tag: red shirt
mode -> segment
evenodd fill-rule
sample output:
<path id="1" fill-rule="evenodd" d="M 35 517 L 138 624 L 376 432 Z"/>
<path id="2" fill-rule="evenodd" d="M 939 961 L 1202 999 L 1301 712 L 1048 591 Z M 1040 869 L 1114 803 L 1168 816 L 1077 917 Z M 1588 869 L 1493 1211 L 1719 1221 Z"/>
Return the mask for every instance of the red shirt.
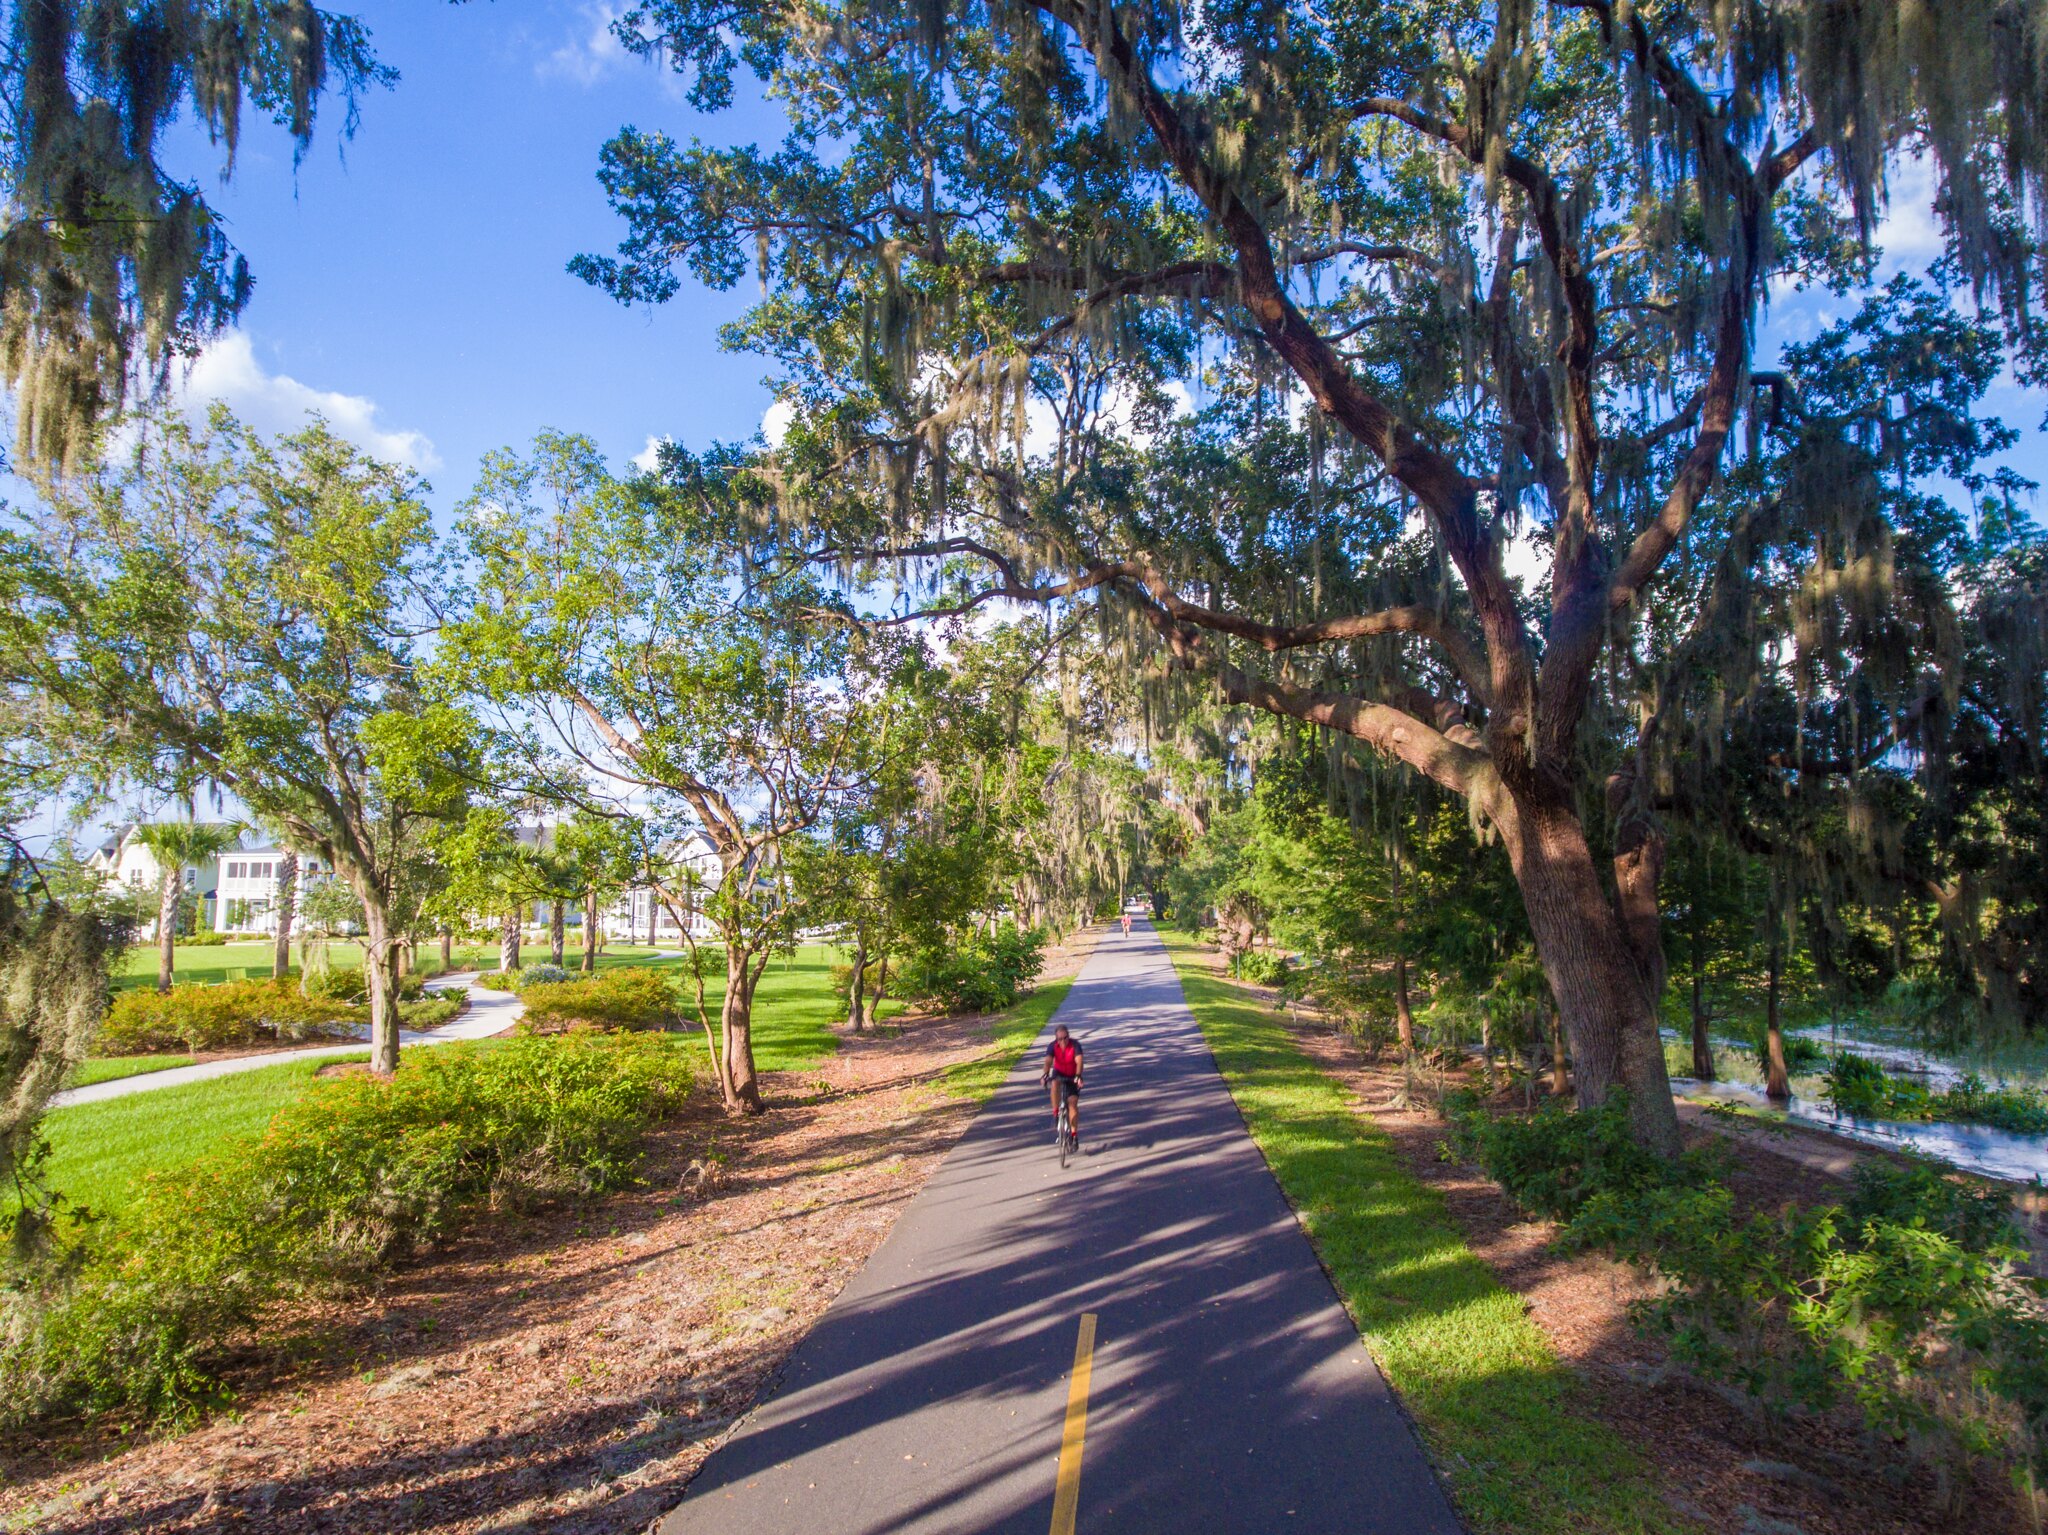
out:
<path id="1" fill-rule="evenodd" d="M 1047 1059 L 1051 1070 L 1058 1075 L 1071 1078 L 1077 1076 L 1081 1069 L 1081 1051 L 1078 1043 L 1072 1040 L 1061 1041 L 1056 1039 L 1050 1046 L 1047 1053 Z"/>

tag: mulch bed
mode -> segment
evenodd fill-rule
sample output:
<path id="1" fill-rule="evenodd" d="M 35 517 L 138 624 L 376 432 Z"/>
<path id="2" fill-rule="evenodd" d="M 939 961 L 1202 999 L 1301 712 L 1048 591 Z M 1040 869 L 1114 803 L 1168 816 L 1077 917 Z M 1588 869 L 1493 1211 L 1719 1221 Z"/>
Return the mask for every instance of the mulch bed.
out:
<path id="1" fill-rule="evenodd" d="M 973 1106 L 946 1097 L 934 1077 L 990 1048 L 986 1020 L 940 1018 L 850 1040 L 817 1069 L 765 1078 L 772 1113 L 746 1121 L 725 1118 L 707 1093 L 652 1136 L 641 1188 L 578 1207 L 487 1218 L 438 1253 L 398 1271 L 376 1293 L 300 1308 L 236 1374 L 238 1410 L 175 1438 L 122 1437 L 112 1426 L 74 1424 L 0 1443 L 0 1524 L 49 1532 L 312 1531 L 631 1531 L 674 1507 L 698 1466 L 771 1381 L 793 1347 L 864 1262 L 973 1116 Z M 1093 944 L 1051 954 L 1047 975 L 1072 974 Z"/>
<path id="2" fill-rule="evenodd" d="M 2010 1535 L 2031 1527 L 2007 1483 L 1982 1473 L 1950 1504 L 1925 1472 L 1902 1476 L 1869 1454 L 1856 1430 L 1842 1422 L 1801 1420 L 1775 1432 L 1730 1398 L 1675 1371 L 1661 1347 L 1632 1327 L 1628 1303 L 1650 1293 L 1650 1283 L 1633 1268 L 1594 1254 L 1560 1254 L 1553 1223 L 1526 1219 L 1482 1171 L 1442 1160 L 1443 1122 L 1427 1104 L 1392 1109 L 1403 1085 L 1398 1062 L 1369 1060 L 1353 1037 L 1315 1019 L 1282 1013 L 1303 1051 L 1351 1089 L 1359 1106 L 1389 1135 L 1406 1169 L 1439 1192 L 1473 1250 L 1528 1304 L 1530 1314 L 1583 1383 L 1586 1404 L 1655 1467 L 1667 1502 L 1681 1515 L 1729 1535 Z M 1848 1192 L 1848 1182 L 1780 1153 L 1771 1134 L 1759 1130 L 1726 1136 L 1731 1183 L 1741 1207 L 1757 1209 L 1836 1201 Z M 1688 1143 L 1698 1144 L 1720 1133 L 1696 1121 L 1687 1126 Z"/>

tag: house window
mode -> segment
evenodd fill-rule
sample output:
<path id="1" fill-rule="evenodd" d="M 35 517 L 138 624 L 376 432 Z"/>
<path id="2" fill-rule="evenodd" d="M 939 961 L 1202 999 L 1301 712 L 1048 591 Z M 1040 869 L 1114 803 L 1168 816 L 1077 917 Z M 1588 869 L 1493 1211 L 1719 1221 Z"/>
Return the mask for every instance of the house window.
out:
<path id="1" fill-rule="evenodd" d="M 244 865 L 239 862 L 230 862 L 227 867 L 227 879 L 241 879 Z"/>
<path id="2" fill-rule="evenodd" d="M 252 866 L 252 873 L 256 878 L 266 879 L 272 876 L 272 865 L 269 860 Z"/>

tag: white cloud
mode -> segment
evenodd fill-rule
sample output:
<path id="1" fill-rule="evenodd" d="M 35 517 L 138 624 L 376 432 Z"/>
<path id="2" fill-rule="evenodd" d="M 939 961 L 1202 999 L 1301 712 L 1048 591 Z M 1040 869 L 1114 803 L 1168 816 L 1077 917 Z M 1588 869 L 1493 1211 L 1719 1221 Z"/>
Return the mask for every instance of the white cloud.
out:
<path id="1" fill-rule="evenodd" d="M 536 62 L 535 73 L 543 79 L 564 79 L 586 87 L 595 85 L 619 68 L 633 61 L 611 28 L 625 7 L 601 3 L 587 3 L 578 8 L 574 30 Z"/>
<path id="2" fill-rule="evenodd" d="M 311 415 L 320 415 L 336 434 L 380 458 L 426 473 L 442 463 L 429 438 L 421 432 L 393 428 L 380 423 L 377 402 L 363 396 L 316 389 L 285 374 L 268 372 L 256 358 L 248 334 L 236 330 L 207 348 L 193 364 L 178 391 L 189 405 L 220 400 L 245 424 L 268 434 L 301 430 Z"/>
<path id="3" fill-rule="evenodd" d="M 1921 269 L 1942 253 L 1943 233 L 1934 216 L 1935 176 L 1931 158 L 1915 154 L 1893 162 L 1889 179 L 1889 196 L 1873 238 L 1884 254 L 1880 274 L 1886 276 L 1903 269 Z"/>
<path id="4" fill-rule="evenodd" d="M 794 405 L 784 399 L 777 399 L 766 408 L 761 425 L 761 433 L 770 446 L 780 448 L 795 418 L 796 412 Z"/>
<path id="5" fill-rule="evenodd" d="M 641 451 L 630 458 L 631 466 L 644 473 L 651 473 L 658 467 L 661 449 L 671 440 L 665 436 L 649 435 Z"/>

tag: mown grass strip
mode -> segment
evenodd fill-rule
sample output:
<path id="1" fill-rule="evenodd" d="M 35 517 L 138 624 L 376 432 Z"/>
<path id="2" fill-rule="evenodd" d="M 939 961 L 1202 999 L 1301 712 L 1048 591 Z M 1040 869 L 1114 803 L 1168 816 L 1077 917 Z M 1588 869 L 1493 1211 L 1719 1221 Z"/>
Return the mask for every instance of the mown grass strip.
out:
<path id="1" fill-rule="evenodd" d="M 1255 1140 L 1294 1207 L 1380 1367 L 1419 1425 L 1432 1459 L 1464 1518 L 1475 1530 L 1517 1535 L 1646 1535 L 1687 1529 L 1657 1494 L 1651 1468 L 1589 1410 L 1576 1380 L 1522 1306 L 1468 1247 L 1437 1193 L 1404 1169 L 1384 1132 L 1348 1104 L 1343 1088 L 1305 1056 L 1267 1009 L 1209 971 L 1185 934 L 1165 934 L 1183 990 Z"/>
<path id="2" fill-rule="evenodd" d="M 1033 992 L 1008 1011 L 993 1018 L 993 1049 L 987 1054 L 952 1068 L 945 1076 L 944 1085 L 948 1094 L 980 1104 L 992 1096 L 1065 998 L 1074 980 L 1072 976 L 1040 984 Z"/>
<path id="3" fill-rule="evenodd" d="M 83 1061 L 67 1082 L 66 1087 L 80 1087 L 194 1064 L 194 1056 L 173 1054 L 158 1054 L 118 1057 L 94 1058 Z"/>

